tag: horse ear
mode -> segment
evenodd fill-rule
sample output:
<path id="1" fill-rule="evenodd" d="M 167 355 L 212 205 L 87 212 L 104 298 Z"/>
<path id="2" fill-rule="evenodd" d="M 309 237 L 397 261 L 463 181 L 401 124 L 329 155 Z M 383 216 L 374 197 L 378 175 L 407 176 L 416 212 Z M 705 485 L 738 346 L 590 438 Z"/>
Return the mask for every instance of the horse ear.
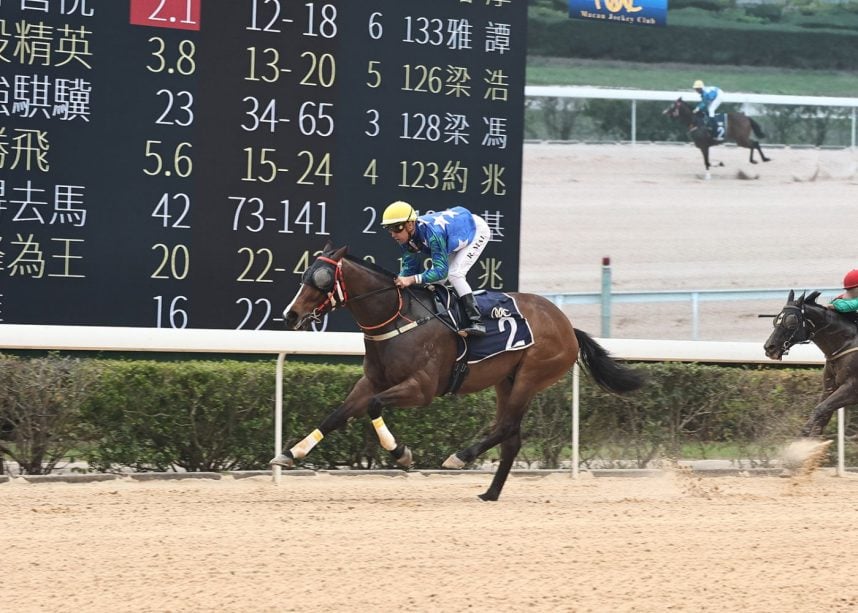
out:
<path id="1" fill-rule="evenodd" d="M 330 239 L 328 239 L 325 244 L 322 251 L 325 253 L 332 251 L 334 249 L 334 245 Z"/>
<path id="2" fill-rule="evenodd" d="M 787 304 L 793 304 L 795 300 L 795 294 L 794 290 L 790 290 L 789 294 L 788 295 Z"/>
<path id="3" fill-rule="evenodd" d="M 801 296 L 797 299 L 795 304 L 798 306 L 803 306 L 806 298 L 805 293 L 806 292 L 802 292 Z"/>
<path id="4" fill-rule="evenodd" d="M 348 246 L 343 246 L 335 251 L 335 252 L 330 255 L 331 259 L 338 260 L 342 259 L 346 254 L 348 250 Z"/>

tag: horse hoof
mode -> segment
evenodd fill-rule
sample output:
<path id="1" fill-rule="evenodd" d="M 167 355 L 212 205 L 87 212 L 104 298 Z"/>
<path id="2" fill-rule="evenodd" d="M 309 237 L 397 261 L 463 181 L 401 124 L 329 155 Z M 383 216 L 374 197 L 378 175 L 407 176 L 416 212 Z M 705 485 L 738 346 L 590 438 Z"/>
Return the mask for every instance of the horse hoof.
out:
<path id="1" fill-rule="evenodd" d="M 462 469 L 467 464 L 462 460 L 454 453 L 446 459 L 442 465 L 442 468 L 449 469 Z"/>
<path id="2" fill-rule="evenodd" d="M 491 493 L 487 491 L 488 492 L 478 495 L 478 498 L 484 501 L 497 501 L 499 496 L 496 494 L 491 494 Z"/>
<path id="3" fill-rule="evenodd" d="M 294 468 L 294 459 L 290 456 L 285 454 L 281 454 L 272 459 L 269 463 L 269 465 L 274 466 L 279 466 L 287 468 Z"/>
<path id="4" fill-rule="evenodd" d="M 396 460 L 397 463 L 404 468 L 410 468 L 413 464 L 413 456 L 411 450 L 406 446 L 403 451 L 403 454 L 398 458 Z"/>

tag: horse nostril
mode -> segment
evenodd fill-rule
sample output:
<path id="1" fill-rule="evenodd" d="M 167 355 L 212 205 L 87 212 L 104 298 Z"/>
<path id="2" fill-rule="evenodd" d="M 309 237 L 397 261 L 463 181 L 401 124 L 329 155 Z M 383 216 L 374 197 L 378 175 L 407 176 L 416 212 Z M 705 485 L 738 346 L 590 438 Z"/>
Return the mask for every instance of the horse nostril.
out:
<path id="1" fill-rule="evenodd" d="M 284 312 L 284 319 L 286 327 L 293 330 L 298 319 L 298 315 L 292 310 Z"/>

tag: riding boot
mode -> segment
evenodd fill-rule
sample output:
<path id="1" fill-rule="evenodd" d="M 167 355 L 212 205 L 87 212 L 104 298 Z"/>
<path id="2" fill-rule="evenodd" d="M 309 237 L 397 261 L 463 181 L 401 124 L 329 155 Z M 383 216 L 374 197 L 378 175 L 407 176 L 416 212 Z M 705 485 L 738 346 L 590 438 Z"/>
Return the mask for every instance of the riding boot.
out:
<path id="1" fill-rule="evenodd" d="M 458 331 L 461 336 L 484 336 L 486 333 L 485 325 L 481 322 L 481 315 L 475 301 L 473 293 L 460 297 L 460 302 L 468 321 L 463 323 L 463 327 Z"/>

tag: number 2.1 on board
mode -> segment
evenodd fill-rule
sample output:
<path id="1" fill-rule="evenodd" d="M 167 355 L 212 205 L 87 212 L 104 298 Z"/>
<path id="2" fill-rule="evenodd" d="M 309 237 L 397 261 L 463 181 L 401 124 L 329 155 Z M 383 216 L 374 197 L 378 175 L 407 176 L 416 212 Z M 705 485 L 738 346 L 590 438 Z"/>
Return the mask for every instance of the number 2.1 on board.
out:
<path id="1" fill-rule="evenodd" d="M 131 0 L 130 9 L 130 23 L 136 25 L 187 30 L 200 30 L 200 8 L 201 0 Z"/>

